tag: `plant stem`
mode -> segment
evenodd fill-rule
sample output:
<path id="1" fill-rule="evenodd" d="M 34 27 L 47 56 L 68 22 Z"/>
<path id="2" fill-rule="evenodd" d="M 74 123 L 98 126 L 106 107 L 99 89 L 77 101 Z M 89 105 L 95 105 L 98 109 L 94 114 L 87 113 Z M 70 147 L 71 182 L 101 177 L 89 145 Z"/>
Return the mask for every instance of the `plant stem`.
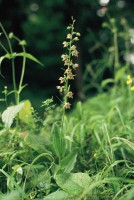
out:
<path id="1" fill-rule="evenodd" d="M 0 41 L 0 46 L 2 47 L 5 52 L 5 53 L 9 54 L 9 53 L 2 43 Z"/>
<path id="2" fill-rule="evenodd" d="M 12 65 L 12 77 L 14 90 L 15 96 L 15 102 L 17 105 L 17 89 L 16 82 L 15 71 L 15 67 L 14 58 L 12 58 L 12 63 L 11 61 Z M 13 50 L 8 36 L 4 28 L 0 22 L 0 26 L 5 36 L 8 43 L 9 48 L 11 56 L 13 54 Z"/>
<path id="3" fill-rule="evenodd" d="M 23 58 L 22 69 L 20 81 L 19 85 L 19 89 L 21 89 L 23 82 L 25 71 L 26 61 L 26 57 L 24 56 Z M 23 46 L 22 45 L 23 52 L 26 53 L 25 47 Z"/>
<path id="4" fill-rule="evenodd" d="M 24 77 L 25 71 L 26 62 L 26 58 L 27 57 L 23 56 L 22 68 L 20 80 L 18 89 L 17 94 L 17 100 L 18 104 L 20 100 L 20 94 L 22 87 Z M 14 39 L 15 39 L 19 42 L 21 42 L 21 41 L 18 37 L 14 36 L 13 35 Z M 22 49 L 24 53 L 26 53 L 26 49 L 25 49 L 24 45 L 22 45 Z"/>
<path id="5" fill-rule="evenodd" d="M 119 56 L 118 43 L 117 31 L 115 29 L 114 34 L 114 54 L 115 58 L 114 71 L 114 78 L 115 80 L 115 76 L 117 71 L 119 67 Z"/>

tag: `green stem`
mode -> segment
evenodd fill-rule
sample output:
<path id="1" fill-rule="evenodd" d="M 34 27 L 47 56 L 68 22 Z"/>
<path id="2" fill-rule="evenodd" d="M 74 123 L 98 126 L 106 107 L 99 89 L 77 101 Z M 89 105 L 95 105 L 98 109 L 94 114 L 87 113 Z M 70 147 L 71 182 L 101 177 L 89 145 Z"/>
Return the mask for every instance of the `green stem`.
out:
<path id="1" fill-rule="evenodd" d="M 12 76 L 13 84 L 15 95 L 15 101 L 17 105 L 17 89 L 16 82 L 15 71 L 15 67 L 14 58 L 12 58 Z M 6 32 L 1 23 L 0 22 L 0 26 L 7 40 L 10 52 L 11 56 L 13 54 L 13 50 L 8 36 Z"/>
<path id="2" fill-rule="evenodd" d="M 23 59 L 22 68 L 21 76 L 19 86 L 20 90 L 21 89 L 23 82 L 25 71 L 26 61 L 26 57 L 24 55 Z M 23 52 L 27 53 L 26 52 L 24 45 L 23 47 L 22 45 Z"/>
<path id="3" fill-rule="evenodd" d="M 114 54 L 115 58 L 114 71 L 114 80 L 115 78 L 115 77 L 117 70 L 119 67 L 119 56 L 118 43 L 117 31 L 114 31 Z"/>
<path id="4" fill-rule="evenodd" d="M 22 67 L 21 75 L 18 89 L 17 94 L 17 100 L 18 104 L 20 100 L 20 94 L 23 82 L 25 71 L 26 62 L 26 58 L 27 57 L 23 56 Z M 13 35 L 14 39 L 15 39 L 19 42 L 21 42 L 21 41 L 18 37 L 14 36 Z M 22 49 L 25 54 L 26 52 L 26 50 L 24 46 L 22 44 Z"/>
<path id="5" fill-rule="evenodd" d="M 130 44 L 129 42 L 130 38 L 129 32 L 129 28 L 126 23 L 124 26 L 124 32 L 125 32 L 127 37 L 125 39 L 125 44 L 126 54 L 129 55 L 130 51 L 129 43 Z M 131 62 L 127 61 L 126 60 L 127 72 L 130 73 L 130 63 Z"/>
<path id="6" fill-rule="evenodd" d="M 22 87 L 24 77 L 25 71 L 26 62 L 26 58 L 24 55 L 23 59 L 22 68 L 20 80 L 19 84 L 18 95 L 18 102 L 20 99 L 20 94 Z M 22 46 L 23 52 L 26 52 L 25 48 L 26 47 Z"/>
<path id="7" fill-rule="evenodd" d="M 15 93 L 15 100 L 16 104 L 18 104 L 17 97 L 17 88 L 16 84 L 15 71 L 15 66 L 14 59 L 12 59 L 12 75 L 13 85 Z"/>
<path id="8" fill-rule="evenodd" d="M 8 50 L 4 47 L 4 46 L 0 41 L 0 46 L 2 47 L 5 52 L 5 53 L 9 54 Z"/>

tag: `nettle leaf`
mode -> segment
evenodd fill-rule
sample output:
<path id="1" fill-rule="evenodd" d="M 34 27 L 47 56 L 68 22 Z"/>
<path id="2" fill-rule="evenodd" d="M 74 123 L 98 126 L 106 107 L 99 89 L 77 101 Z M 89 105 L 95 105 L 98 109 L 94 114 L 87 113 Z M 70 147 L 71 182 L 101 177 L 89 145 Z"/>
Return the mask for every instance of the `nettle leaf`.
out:
<path id="1" fill-rule="evenodd" d="M 40 61 L 30 54 L 25 52 L 21 52 L 23 53 L 17 53 L 16 56 L 19 57 L 25 57 L 41 65 L 43 65 Z"/>
<path id="2" fill-rule="evenodd" d="M 87 175 L 89 174 L 78 172 L 80 173 L 67 173 L 56 175 L 55 180 L 56 178 L 56 182 L 60 188 L 64 190 L 66 192 L 72 195 L 78 195 L 78 196 L 82 194 L 87 190 L 90 185 L 92 181 L 92 179 Z"/>
<path id="3" fill-rule="evenodd" d="M 2 114 L 2 121 L 4 124 L 6 128 L 10 128 L 12 124 L 14 119 L 22 108 L 23 108 L 24 104 L 24 102 L 21 102 L 20 104 L 8 107 Z"/>

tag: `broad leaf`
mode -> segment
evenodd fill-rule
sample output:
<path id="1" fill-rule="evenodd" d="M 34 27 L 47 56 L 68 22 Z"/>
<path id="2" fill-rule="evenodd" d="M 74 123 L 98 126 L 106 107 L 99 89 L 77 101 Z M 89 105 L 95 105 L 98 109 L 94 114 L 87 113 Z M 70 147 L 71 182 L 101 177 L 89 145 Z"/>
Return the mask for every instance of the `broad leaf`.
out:
<path id="1" fill-rule="evenodd" d="M 20 110 L 19 115 L 19 119 L 25 123 L 27 124 L 31 122 L 29 121 L 32 121 L 32 113 L 31 106 L 32 108 L 31 103 L 29 100 L 25 100 L 24 103 L 24 105 L 22 109 Z"/>
<path id="2" fill-rule="evenodd" d="M 10 128 L 12 124 L 14 119 L 22 108 L 23 108 L 24 104 L 24 102 L 21 102 L 20 104 L 8 107 L 2 114 L 2 121 L 4 124 L 6 128 Z"/>
<path id="3" fill-rule="evenodd" d="M 90 185 L 92 180 L 86 173 L 81 173 L 82 172 L 78 173 L 67 173 L 56 175 L 55 180 L 56 178 L 56 182 L 59 186 L 61 188 L 68 193 L 72 195 L 78 195 L 78 196 L 80 195 L 87 190 Z"/>

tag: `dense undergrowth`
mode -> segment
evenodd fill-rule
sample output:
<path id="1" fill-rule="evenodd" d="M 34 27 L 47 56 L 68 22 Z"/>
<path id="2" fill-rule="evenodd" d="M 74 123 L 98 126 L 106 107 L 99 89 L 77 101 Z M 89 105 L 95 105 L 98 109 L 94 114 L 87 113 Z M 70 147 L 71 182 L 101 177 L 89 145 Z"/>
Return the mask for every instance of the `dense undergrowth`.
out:
<path id="1" fill-rule="evenodd" d="M 10 92 L 6 86 L 3 92 L 4 97 L 2 101 L 6 103 L 6 109 L 1 113 L 0 150 L 0 200 L 66 200 L 104 200 L 108 199 L 119 200 L 129 200 L 133 199 L 134 193 L 134 139 L 133 135 L 134 125 L 134 109 L 133 104 L 134 98 L 134 94 L 126 84 L 126 72 L 128 69 L 128 63 L 126 63 L 126 71 L 119 66 L 119 61 L 117 57 L 117 45 L 116 43 L 115 57 L 114 79 L 103 81 L 102 86 L 106 85 L 110 82 L 114 83 L 112 88 L 91 98 L 84 103 L 78 102 L 72 112 L 66 114 L 66 109 L 70 107 L 69 98 L 72 98 L 73 94 L 69 83 L 70 79 L 74 79 L 74 75 L 75 67 L 79 67 L 73 61 L 73 56 L 78 54 L 75 46 L 73 46 L 73 42 L 77 41 L 80 34 L 71 32 L 67 37 L 69 40 L 68 44 L 64 42 L 64 46 L 69 50 L 68 54 L 61 55 L 66 67 L 62 78 L 60 77 L 61 84 L 58 88 L 63 96 L 61 106 L 56 106 L 52 98 L 47 100 L 42 103 L 42 109 L 44 109 L 44 118 L 40 118 L 32 106 L 30 100 L 20 101 L 22 88 L 24 90 L 23 80 L 25 68 L 26 58 L 39 62 L 38 60 L 26 52 L 25 47 L 25 41 L 21 41 L 11 33 L 8 37 L 2 26 L 1 26 L 9 45 L 9 53 L 4 47 L 5 55 L 1 57 L 1 61 L 6 58 L 11 60 L 13 72 L 13 82 L 14 90 Z M 23 59 L 22 66 L 22 73 L 20 79 L 18 88 L 15 80 L 14 65 L 15 67 L 14 58 L 20 55 Z M 16 39 L 22 47 L 23 53 L 13 53 L 10 41 L 12 38 Z M 8 103 L 8 96 L 14 94 L 15 100 L 14 106 Z M 74 22 L 68 29 L 74 31 Z"/>

